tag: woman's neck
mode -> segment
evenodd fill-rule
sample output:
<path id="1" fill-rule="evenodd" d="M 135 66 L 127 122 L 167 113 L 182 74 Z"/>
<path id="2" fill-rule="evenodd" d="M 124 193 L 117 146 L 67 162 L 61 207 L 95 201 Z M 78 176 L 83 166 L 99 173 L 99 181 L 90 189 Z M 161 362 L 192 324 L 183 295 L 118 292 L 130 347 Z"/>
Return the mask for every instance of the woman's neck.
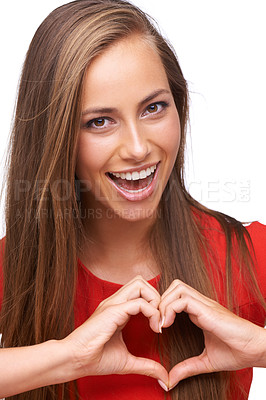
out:
<path id="1" fill-rule="evenodd" d="M 87 237 L 82 247 L 80 258 L 84 265 L 93 273 L 100 278 L 114 282 L 123 284 L 127 282 L 137 275 L 142 275 L 145 279 L 149 280 L 158 275 L 159 271 L 151 252 L 149 244 L 149 234 L 154 221 L 151 219 L 130 222 L 114 215 L 112 218 L 87 219 L 84 224 L 85 230 Z"/>

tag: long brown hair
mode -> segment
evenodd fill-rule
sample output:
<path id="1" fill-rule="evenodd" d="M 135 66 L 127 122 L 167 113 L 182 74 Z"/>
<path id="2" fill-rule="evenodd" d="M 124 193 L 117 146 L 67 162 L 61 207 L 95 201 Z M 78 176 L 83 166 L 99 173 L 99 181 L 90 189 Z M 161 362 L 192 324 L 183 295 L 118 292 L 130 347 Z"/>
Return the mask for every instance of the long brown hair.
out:
<path id="1" fill-rule="evenodd" d="M 252 262 L 244 237 L 249 240 L 247 233 L 240 223 L 219 213 L 208 210 L 192 199 L 185 187 L 183 176 L 184 166 L 185 135 L 188 116 L 188 88 L 172 48 L 159 33 L 151 19 L 136 7 L 123 0 L 78 0 L 60 7 L 51 13 L 37 30 L 27 54 L 21 78 L 11 144 L 7 190 L 6 213 L 6 233 L 4 263 L 4 295 L 1 314 L 0 329 L 5 347 L 36 344 L 53 338 L 61 339 L 74 329 L 74 304 L 76 287 L 78 250 L 83 236 L 81 216 L 75 189 L 75 170 L 77 142 L 80 124 L 82 87 L 85 72 L 92 60 L 114 42 L 135 33 L 148 40 L 158 52 L 165 68 L 181 122 L 181 145 L 175 165 L 160 204 L 161 213 L 151 233 L 151 243 L 161 270 L 160 290 L 164 291 L 173 279 L 178 278 L 210 297 L 216 298 L 208 264 L 208 244 L 201 232 L 200 214 L 205 213 L 215 217 L 224 231 L 227 243 L 227 284 L 226 295 L 228 307 L 233 308 L 231 257 L 232 236 L 239 243 L 240 270 L 247 270 L 253 292 L 259 297 L 259 292 L 252 271 Z M 204 347 L 202 331 L 194 326 L 185 315 L 181 314 L 170 331 L 166 348 L 171 365 L 190 356 L 201 353 Z M 171 394 L 172 398 L 186 400 L 192 398 L 221 400 L 226 398 L 228 378 L 224 373 L 197 376 L 181 382 Z M 12 397 L 12 399 L 44 399 L 69 398 L 68 384 L 39 389 Z"/>

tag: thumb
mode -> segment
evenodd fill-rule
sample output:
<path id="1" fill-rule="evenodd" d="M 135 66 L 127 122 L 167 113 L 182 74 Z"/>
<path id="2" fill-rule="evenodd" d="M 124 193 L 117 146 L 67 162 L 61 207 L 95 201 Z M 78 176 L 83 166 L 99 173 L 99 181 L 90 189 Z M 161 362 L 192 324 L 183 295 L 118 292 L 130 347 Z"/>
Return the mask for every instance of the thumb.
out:
<path id="1" fill-rule="evenodd" d="M 212 369 L 207 367 L 208 363 L 205 354 L 205 350 L 200 356 L 192 357 L 181 362 L 174 366 L 169 373 L 169 390 L 173 389 L 180 381 L 189 377 L 205 373 L 209 373 L 214 372 Z"/>
<path id="2" fill-rule="evenodd" d="M 149 376 L 158 380 L 159 380 L 164 383 L 165 386 L 168 387 L 168 373 L 164 367 L 159 363 L 153 360 L 139 357 L 134 357 L 136 356 L 131 355 L 129 365 L 122 373 L 129 374 L 137 374 Z"/>

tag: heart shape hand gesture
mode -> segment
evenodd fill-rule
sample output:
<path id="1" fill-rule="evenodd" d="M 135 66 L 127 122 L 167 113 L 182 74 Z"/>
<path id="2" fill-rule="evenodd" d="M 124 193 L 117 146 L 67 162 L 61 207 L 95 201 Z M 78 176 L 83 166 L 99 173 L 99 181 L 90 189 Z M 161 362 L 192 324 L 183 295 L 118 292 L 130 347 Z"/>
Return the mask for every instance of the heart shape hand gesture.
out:
<path id="1" fill-rule="evenodd" d="M 179 280 L 174 281 L 162 296 L 146 281 L 142 277 L 138 276 L 100 304 L 91 317 L 81 326 L 74 331 L 66 338 L 62 342 L 71 347 L 74 362 L 73 379 L 91 375 L 124 374 L 141 374 L 154 377 L 166 391 L 171 390 L 181 380 L 194 375 L 225 370 L 235 370 L 253 366 L 263 366 L 262 356 L 258 351 L 258 340 L 265 341 L 265 334 L 261 328 L 235 315 L 214 301 L 204 296 Z M 141 313 L 148 318 L 151 329 L 157 333 L 173 324 L 176 314 L 185 311 L 193 323 L 203 330 L 205 341 L 205 349 L 201 355 L 188 359 L 176 365 L 169 372 L 160 364 L 150 359 L 136 357 L 129 352 L 123 340 L 122 331 L 132 315 Z"/>

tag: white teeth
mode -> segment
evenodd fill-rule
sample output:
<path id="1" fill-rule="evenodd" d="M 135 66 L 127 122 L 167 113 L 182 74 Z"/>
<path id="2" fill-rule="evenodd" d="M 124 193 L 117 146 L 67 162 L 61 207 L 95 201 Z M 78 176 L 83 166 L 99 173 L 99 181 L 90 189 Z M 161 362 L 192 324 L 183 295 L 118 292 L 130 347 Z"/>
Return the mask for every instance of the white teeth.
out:
<path id="1" fill-rule="evenodd" d="M 131 173 L 130 172 L 124 173 L 123 172 L 119 173 L 109 173 L 111 174 L 118 178 L 129 180 L 135 180 L 144 179 L 151 175 L 156 169 L 157 166 L 155 165 L 151 167 L 150 167 L 145 170 L 141 170 L 140 172 L 135 171 Z"/>
<path id="2" fill-rule="evenodd" d="M 140 174 L 137 172 L 135 170 L 132 174 L 132 180 L 139 180 L 140 178 Z"/>
<path id="3" fill-rule="evenodd" d="M 146 177 L 147 176 L 145 171 L 143 169 L 142 172 L 141 170 L 139 174 L 140 178 L 138 179 L 145 179 Z"/>

